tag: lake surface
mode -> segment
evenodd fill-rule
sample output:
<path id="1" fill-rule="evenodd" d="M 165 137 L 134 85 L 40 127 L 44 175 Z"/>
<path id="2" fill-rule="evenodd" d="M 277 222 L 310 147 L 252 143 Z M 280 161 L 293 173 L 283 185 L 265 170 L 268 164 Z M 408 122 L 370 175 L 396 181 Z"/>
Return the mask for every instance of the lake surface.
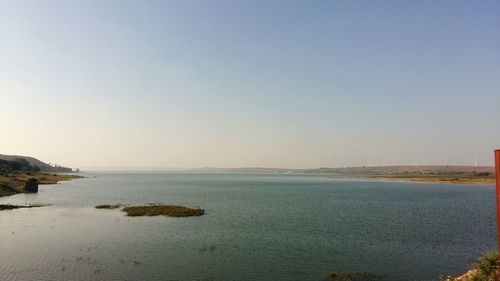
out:
<path id="1" fill-rule="evenodd" d="M 311 175 L 153 173 L 82 172 L 87 178 L 41 187 L 39 194 L 20 194 L 0 199 L 0 204 L 47 203 L 53 206 L 0 212 L 0 280 L 277 280 L 325 280 L 330 272 L 367 271 L 383 275 L 385 280 L 437 280 L 439 275 L 458 274 L 464 271 L 472 261 L 483 252 L 496 249 L 495 189 L 493 185 L 465 185 L 349 180 L 341 180 Z M 142 204 L 153 203 L 175 204 L 206 209 L 205 216 L 186 218 L 150 217 L 126 217 L 120 210 L 96 210 L 94 205 L 110 203 Z"/>

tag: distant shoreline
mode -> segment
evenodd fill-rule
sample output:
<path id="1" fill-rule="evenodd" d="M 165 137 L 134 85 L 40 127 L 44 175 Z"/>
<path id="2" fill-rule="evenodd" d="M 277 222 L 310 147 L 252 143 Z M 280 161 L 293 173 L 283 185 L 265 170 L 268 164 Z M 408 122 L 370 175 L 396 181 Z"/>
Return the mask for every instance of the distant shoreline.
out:
<path id="1" fill-rule="evenodd" d="M 452 175 L 448 176 L 444 176 L 406 175 L 370 175 L 363 178 L 373 179 L 396 180 L 402 181 L 417 182 L 440 183 L 465 184 L 495 184 L 495 177 L 475 176 L 456 176 Z"/>
<path id="2" fill-rule="evenodd" d="M 443 183 L 464 184 L 495 184 L 494 167 L 486 166 L 473 166 L 439 165 L 409 166 L 401 166 L 371 166 L 355 167 L 333 168 L 326 167 L 314 169 L 290 169 L 250 167 L 246 168 L 206 168 L 194 170 L 200 172 L 232 172 L 271 173 L 294 174 L 300 174 L 332 176 L 337 176 L 343 178 L 374 180 L 404 181 L 411 182 Z"/>

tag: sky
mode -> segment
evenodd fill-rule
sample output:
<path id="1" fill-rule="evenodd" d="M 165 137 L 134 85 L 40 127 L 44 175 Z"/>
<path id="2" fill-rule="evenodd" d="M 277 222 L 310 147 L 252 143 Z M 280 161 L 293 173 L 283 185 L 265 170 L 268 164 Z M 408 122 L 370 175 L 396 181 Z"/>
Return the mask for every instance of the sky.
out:
<path id="1" fill-rule="evenodd" d="M 158 168 L 189 167 L 272 167 L 299 168 L 392 165 L 475 165 L 493 165 L 493 150 L 500 147 L 500 2 L 496 1 L 211 1 L 132 1 L 120 0 L 50 1 L 0 0 L 0 153 L 33 156 L 47 162 L 81 168 L 144 167 Z"/>

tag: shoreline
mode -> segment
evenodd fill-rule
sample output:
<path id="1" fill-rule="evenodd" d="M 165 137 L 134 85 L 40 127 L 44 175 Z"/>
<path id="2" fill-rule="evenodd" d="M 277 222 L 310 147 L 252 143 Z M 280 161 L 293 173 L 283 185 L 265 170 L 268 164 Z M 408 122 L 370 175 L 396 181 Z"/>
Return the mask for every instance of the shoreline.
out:
<path id="1" fill-rule="evenodd" d="M 366 176 L 363 178 L 372 179 L 378 179 L 400 181 L 414 182 L 433 183 L 440 183 L 463 184 L 495 184 L 495 177 L 471 176 L 452 176 L 454 175 L 446 176 L 433 176 L 399 175 L 375 175 L 371 176 Z"/>
<path id="2" fill-rule="evenodd" d="M 85 178 L 82 176 L 72 174 L 50 173 L 40 173 L 18 172 L 14 172 L 7 175 L 0 176 L 0 197 L 4 197 L 13 195 L 21 193 L 29 193 L 23 189 L 25 189 L 25 184 L 30 181 L 34 179 L 39 185 L 43 185 L 56 184 L 61 181 L 69 181 L 74 179 Z"/>

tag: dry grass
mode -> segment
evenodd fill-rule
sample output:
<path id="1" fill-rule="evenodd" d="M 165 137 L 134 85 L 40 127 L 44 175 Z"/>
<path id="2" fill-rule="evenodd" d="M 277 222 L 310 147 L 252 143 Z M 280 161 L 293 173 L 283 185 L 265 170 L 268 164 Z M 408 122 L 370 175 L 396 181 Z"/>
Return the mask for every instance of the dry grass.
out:
<path id="1" fill-rule="evenodd" d="M 33 178 L 37 180 L 39 184 L 55 184 L 59 182 L 60 181 L 65 181 L 80 178 L 82 178 L 82 176 L 75 175 L 69 174 L 58 174 L 36 173 L 32 174 L 24 173 L 20 173 L 16 174 L 12 174 L 17 178 L 15 179 L 25 182 L 32 178 Z"/>
<path id="2" fill-rule="evenodd" d="M 126 212 L 128 216 L 156 216 L 160 215 L 174 217 L 182 217 L 199 216 L 204 215 L 204 210 L 196 208 L 189 208 L 181 206 L 169 205 L 150 205 L 148 206 L 132 206 L 123 208 L 122 211 Z"/>
<path id="3" fill-rule="evenodd" d="M 79 178 L 83 178 L 81 176 L 69 174 L 59 174 L 37 173 L 13 172 L 8 175 L 4 175 L 0 176 L 0 196 L 6 196 L 11 195 L 17 193 L 24 192 L 24 187 L 25 183 L 31 179 L 35 179 L 39 184 L 55 184 L 61 181 L 65 181 Z"/>

